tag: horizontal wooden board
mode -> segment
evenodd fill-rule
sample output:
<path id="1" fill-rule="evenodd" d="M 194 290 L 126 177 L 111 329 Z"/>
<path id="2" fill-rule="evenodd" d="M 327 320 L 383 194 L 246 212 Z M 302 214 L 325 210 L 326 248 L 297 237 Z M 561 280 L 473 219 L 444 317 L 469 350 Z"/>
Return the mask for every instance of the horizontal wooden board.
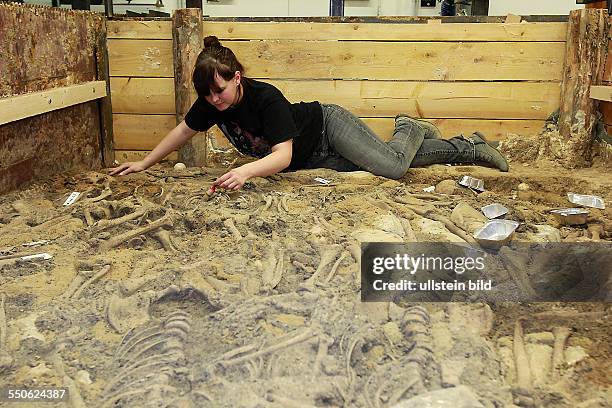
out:
<path id="1" fill-rule="evenodd" d="M 442 24 L 434 30 L 424 24 L 370 23 L 325 23 L 303 22 L 231 22 L 205 21 L 203 26 L 204 36 L 214 35 L 223 40 L 261 40 L 265 39 L 284 40 L 367 40 L 402 41 L 553 41 L 566 42 L 567 22 L 505 24 L 501 23 L 472 23 Z M 172 39 L 172 25 L 170 21 L 108 21 L 108 38 L 117 39 Z"/>
<path id="2" fill-rule="evenodd" d="M 109 20 L 107 23 L 107 39 L 172 39 L 172 21 L 146 20 L 127 20 L 117 21 Z"/>
<path id="3" fill-rule="evenodd" d="M 111 77 L 110 81 L 111 97 L 113 113 L 167 114 L 175 114 L 175 103 L 174 82 L 174 78 L 149 78 L 127 77 Z"/>
<path id="4" fill-rule="evenodd" d="M 489 140 L 503 140 L 511 135 L 534 136 L 540 133 L 544 126 L 545 121 L 541 120 L 481 120 L 459 119 L 430 119 L 440 130 L 445 138 L 451 138 L 460 134 L 469 135 L 476 131 L 483 133 Z M 386 118 L 364 118 L 363 121 L 383 139 L 388 140 L 392 137 L 394 126 L 394 120 Z"/>
<path id="5" fill-rule="evenodd" d="M 512 43 L 508 42 L 490 43 L 468 43 L 416 42 L 394 43 L 387 42 L 283 41 L 234 41 L 226 43 L 234 51 L 245 67 L 247 75 L 253 77 L 279 79 L 340 79 L 457 81 L 462 80 L 519 80 L 560 81 L 564 61 L 565 43 Z M 173 77 L 172 41 L 168 40 L 109 40 L 110 76 L 163 77 Z"/>
<path id="6" fill-rule="evenodd" d="M 150 152 L 150 150 L 146 151 L 130 150 L 115 150 L 115 158 L 118 163 L 121 163 L 135 161 L 139 161 L 145 158 Z M 169 154 L 164 160 L 174 161 L 178 160 L 178 152 L 174 151 Z"/>
<path id="7" fill-rule="evenodd" d="M 247 75 L 254 77 L 280 79 L 301 79 L 305 78 L 326 79 L 414 80 L 454 81 L 467 80 L 523 80 L 560 81 L 564 63 L 565 43 L 511 43 L 507 42 L 491 43 L 445 43 L 421 42 L 391 43 L 387 42 L 281 41 L 234 41 L 227 44 L 236 54 L 246 68 Z"/>
<path id="8" fill-rule="evenodd" d="M 115 149 L 120 150 L 152 150 L 166 135 L 171 130 L 176 126 L 176 119 L 175 115 L 135 115 L 113 114 L 113 128 L 115 145 Z"/>
<path id="9" fill-rule="evenodd" d="M 348 23 L 254 22 L 213 22 L 205 21 L 203 25 L 204 36 L 214 35 L 221 39 L 232 40 L 336 40 L 353 41 L 357 40 L 400 41 L 515 41 L 528 42 L 532 41 L 561 42 L 566 42 L 567 23 L 521 23 L 517 24 L 481 23 L 440 24 L 434 28 L 425 24 Z"/>
<path id="10" fill-rule="evenodd" d="M 363 117 L 394 117 L 399 111 L 418 116 L 433 118 L 535 119 L 544 119 L 559 106 L 560 90 L 560 83 L 502 82 L 447 82 L 347 81 L 271 80 L 270 82 L 281 90 L 290 102 L 318 100 L 322 102 L 338 104 Z M 114 113 L 156 114 L 173 114 L 175 109 L 173 88 L 175 84 L 171 78 L 112 78 L 111 83 L 112 102 Z"/>
<path id="11" fill-rule="evenodd" d="M 612 86 L 590 86 L 590 98 L 596 100 L 603 101 L 612 102 Z"/>
<path id="12" fill-rule="evenodd" d="M 174 126 L 174 115 L 142 115 L 114 114 L 114 125 L 115 145 L 117 150 L 152 150 Z M 458 119 L 432 119 L 431 121 L 437 125 L 446 137 L 452 137 L 462 133 L 469 134 L 477 130 L 482 132 L 493 140 L 503 139 L 510 134 L 516 134 L 530 136 L 538 134 L 544 126 L 544 120 L 480 120 Z M 391 138 L 395 121 L 391 118 L 363 118 L 364 122 L 374 130 L 382 139 L 387 140 Z M 226 146 L 226 143 L 218 143 L 219 146 Z"/>
<path id="13" fill-rule="evenodd" d="M 92 81 L 86 83 L 50 89 L 43 91 L 8 97 L 4 98 L 0 98 L 0 125 L 64 108 L 107 96 L 105 81 Z"/>
<path id="14" fill-rule="evenodd" d="M 269 81 L 278 87 L 291 102 L 303 100 L 318 100 L 323 103 L 335 103 L 362 117 L 393 117 L 400 112 L 422 117 L 435 118 L 521 119 L 545 119 L 553 111 L 559 107 L 560 87 L 558 83 L 484 82 L 473 83 L 465 82 L 406 82 L 384 81 Z"/>
<path id="15" fill-rule="evenodd" d="M 174 76 L 172 40 L 117 40 L 109 39 L 107 43 L 109 56 L 109 72 L 111 76 L 157 77 L 168 77 L 172 78 Z"/>

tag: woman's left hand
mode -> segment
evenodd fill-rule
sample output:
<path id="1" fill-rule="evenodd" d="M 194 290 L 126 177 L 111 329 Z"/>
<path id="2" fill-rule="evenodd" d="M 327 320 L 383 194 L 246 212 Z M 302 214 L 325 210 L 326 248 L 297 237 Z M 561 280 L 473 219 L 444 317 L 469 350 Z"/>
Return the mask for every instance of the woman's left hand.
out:
<path id="1" fill-rule="evenodd" d="M 243 187 L 243 186 L 250 177 L 242 166 L 235 169 L 233 169 L 216 179 L 213 185 L 223 188 L 233 190 L 237 190 Z"/>

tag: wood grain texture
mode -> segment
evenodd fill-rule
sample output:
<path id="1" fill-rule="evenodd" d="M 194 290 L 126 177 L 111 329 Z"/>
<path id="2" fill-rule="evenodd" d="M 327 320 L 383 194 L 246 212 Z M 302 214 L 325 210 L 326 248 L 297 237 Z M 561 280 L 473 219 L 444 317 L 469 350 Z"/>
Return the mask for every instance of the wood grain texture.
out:
<path id="1" fill-rule="evenodd" d="M 173 115 L 149 115 L 115 114 L 114 119 L 115 145 L 118 150 L 152 150 L 174 126 Z M 544 125 L 544 120 L 489 120 L 467 119 L 428 119 L 439 127 L 444 136 L 449 138 L 462 133 L 467 135 L 479 130 L 493 140 L 501 140 L 512 134 L 531 136 L 539 134 Z M 392 137 L 394 118 L 363 118 L 362 120 L 378 134 L 381 139 L 388 140 Z M 224 139 L 220 131 L 212 132 L 214 138 Z M 227 142 L 220 139 L 216 145 L 227 148 Z"/>
<path id="2" fill-rule="evenodd" d="M 400 81 L 293 80 L 265 80 L 281 90 L 290 103 L 317 100 L 322 102 L 338 104 L 363 117 L 393 117 L 400 112 L 431 118 L 477 118 L 500 119 L 546 119 L 550 113 L 558 108 L 560 95 L 560 83 L 504 82 L 422 82 Z M 169 114 L 175 111 L 173 82 L 170 78 L 132 78 L 116 77 L 111 79 L 111 91 L 115 113 Z"/>
<path id="3" fill-rule="evenodd" d="M 172 78 L 174 74 L 173 61 L 172 40 L 119 40 L 109 39 L 108 44 L 110 76 L 156 77 L 167 77 Z"/>
<path id="4" fill-rule="evenodd" d="M 201 9 L 180 9 L 175 11 L 172 22 L 174 65 L 174 84 L 176 119 L 177 125 L 183 121 L 197 97 L 192 81 L 193 70 L 199 54 L 202 50 L 203 43 L 202 30 L 202 14 Z M 206 143 L 205 138 L 196 135 L 186 142 L 179 150 L 179 159 L 188 166 L 206 166 Z"/>
<path id="5" fill-rule="evenodd" d="M 0 125 L 68 107 L 78 104 L 101 98 L 106 96 L 106 81 L 92 81 L 86 83 L 64 87 L 50 89 L 43 91 L 24 94 L 0 99 Z"/>
<path id="6" fill-rule="evenodd" d="M 223 40 L 296 40 L 319 41 L 333 40 L 350 41 L 435 41 L 452 42 L 463 41 L 472 42 L 479 41 L 564 42 L 568 23 L 522 23 L 518 24 L 492 23 L 477 24 L 471 23 L 441 24 L 433 28 L 424 24 L 349 23 L 276 22 L 215 22 L 205 21 L 203 25 L 204 35 L 214 35 Z M 125 32 L 134 29 L 126 25 Z"/>
<path id="7" fill-rule="evenodd" d="M 564 145 L 562 161 L 567 167 L 582 167 L 590 165 L 591 149 L 593 138 L 592 130 L 595 120 L 595 114 L 597 107 L 597 102 L 589 97 L 591 86 L 601 83 L 604 71 L 607 54 L 610 28 L 610 24 L 607 14 L 607 10 L 599 9 L 574 10 L 570 13 L 567 39 L 566 62 L 562 85 L 559 124 L 559 132 Z"/>

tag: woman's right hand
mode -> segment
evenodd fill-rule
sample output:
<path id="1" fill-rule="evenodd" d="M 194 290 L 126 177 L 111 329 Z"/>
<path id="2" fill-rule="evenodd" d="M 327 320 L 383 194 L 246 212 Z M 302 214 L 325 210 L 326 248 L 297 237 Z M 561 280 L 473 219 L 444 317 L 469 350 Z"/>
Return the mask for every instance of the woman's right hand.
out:
<path id="1" fill-rule="evenodd" d="M 109 170 L 109 175 L 118 175 L 122 176 L 128 174 L 142 171 L 147 168 L 142 160 L 135 162 L 129 162 L 123 163 L 116 167 Z"/>

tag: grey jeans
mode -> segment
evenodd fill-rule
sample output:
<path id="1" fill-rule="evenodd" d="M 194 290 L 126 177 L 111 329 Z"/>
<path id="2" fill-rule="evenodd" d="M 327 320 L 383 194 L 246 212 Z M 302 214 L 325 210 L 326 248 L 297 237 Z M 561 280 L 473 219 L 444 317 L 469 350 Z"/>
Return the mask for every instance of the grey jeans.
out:
<path id="1" fill-rule="evenodd" d="M 409 168 L 439 163 L 463 163 L 473 160 L 473 146 L 462 137 L 453 138 L 449 140 L 424 138 L 425 129 L 413 122 L 403 120 L 395 129 L 393 137 L 389 142 L 382 141 L 364 122 L 341 106 L 321 103 L 323 114 L 323 133 L 319 144 L 305 165 L 306 168 L 328 168 L 340 171 L 366 170 L 374 174 L 394 179 L 400 179 Z"/>

